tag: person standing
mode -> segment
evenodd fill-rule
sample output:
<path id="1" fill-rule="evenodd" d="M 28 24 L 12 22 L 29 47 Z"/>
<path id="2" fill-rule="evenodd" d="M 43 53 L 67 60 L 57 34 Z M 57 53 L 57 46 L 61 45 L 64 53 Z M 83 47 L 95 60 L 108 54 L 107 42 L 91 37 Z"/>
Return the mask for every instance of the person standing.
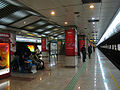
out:
<path id="1" fill-rule="evenodd" d="M 95 46 L 93 46 L 93 50 L 95 53 Z"/>
<path id="2" fill-rule="evenodd" d="M 91 58 L 92 48 L 91 44 L 88 48 L 88 52 L 89 60 Z"/>
<path id="3" fill-rule="evenodd" d="M 84 44 L 83 47 L 81 49 L 82 54 L 83 62 L 85 62 L 86 56 L 86 49 Z"/>

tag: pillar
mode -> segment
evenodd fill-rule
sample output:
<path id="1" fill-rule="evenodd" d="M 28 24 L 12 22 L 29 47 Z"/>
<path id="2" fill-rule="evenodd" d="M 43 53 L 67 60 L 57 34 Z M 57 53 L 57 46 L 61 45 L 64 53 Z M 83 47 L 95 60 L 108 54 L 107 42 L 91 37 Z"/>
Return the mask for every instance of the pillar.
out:
<path id="1" fill-rule="evenodd" d="M 77 31 L 74 29 L 69 29 L 65 31 L 65 50 L 66 56 L 77 56 L 78 52 L 77 47 Z"/>

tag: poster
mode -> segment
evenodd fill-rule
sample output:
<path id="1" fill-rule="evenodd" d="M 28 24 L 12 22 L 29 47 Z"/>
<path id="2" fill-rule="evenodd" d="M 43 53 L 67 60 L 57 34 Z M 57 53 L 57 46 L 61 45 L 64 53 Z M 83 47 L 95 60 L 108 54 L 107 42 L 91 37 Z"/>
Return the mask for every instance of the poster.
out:
<path id="1" fill-rule="evenodd" d="M 73 29 L 69 30 L 66 30 L 65 33 L 65 47 L 66 51 L 65 52 L 67 56 L 74 56 L 75 54 L 75 30 Z"/>
<path id="2" fill-rule="evenodd" d="M 10 54 L 9 56 L 10 52 L 8 51 L 10 51 L 9 47 L 9 43 L 0 43 L 0 75 L 2 75 L 10 72 L 10 64 L 9 60 L 10 58 Z"/>
<path id="3" fill-rule="evenodd" d="M 42 38 L 42 52 L 46 52 L 47 51 L 46 46 L 46 38 Z"/>

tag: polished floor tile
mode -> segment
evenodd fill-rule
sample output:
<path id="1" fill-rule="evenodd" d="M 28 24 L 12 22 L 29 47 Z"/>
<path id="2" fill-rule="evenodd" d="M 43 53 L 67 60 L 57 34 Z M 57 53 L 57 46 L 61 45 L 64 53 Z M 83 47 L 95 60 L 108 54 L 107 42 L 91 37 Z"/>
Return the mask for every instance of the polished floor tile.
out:
<path id="1" fill-rule="evenodd" d="M 59 55 L 58 60 L 54 57 L 52 58 L 51 56 L 51 60 L 50 64 L 47 60 L 45 63 L 45 68 L 44 70 L 40 70 L 35 74 L 29 73 L 19 73 L 15 72 L 8 78 L 0 80 L 0 90 L 120 90 L 119 88 L 120 86 L 120 71 L 104 56 L 99 50 L 95 50 L 97 51 L 93 53 L 91 59 L 86 59 L 86 61 L 84 64 L 80 58 L 78 58 L 79 62 L 78 66 L 76 68 L 70 67 L 65 67 L 65 61 L 66 57 L 64 56 L 60 56 Z M 115 83 L 116 81 L 117 85 Z M 73 59 L 72 57 L 71 59 Z M 115 82 L 114 80 L 115 78 Z"/>

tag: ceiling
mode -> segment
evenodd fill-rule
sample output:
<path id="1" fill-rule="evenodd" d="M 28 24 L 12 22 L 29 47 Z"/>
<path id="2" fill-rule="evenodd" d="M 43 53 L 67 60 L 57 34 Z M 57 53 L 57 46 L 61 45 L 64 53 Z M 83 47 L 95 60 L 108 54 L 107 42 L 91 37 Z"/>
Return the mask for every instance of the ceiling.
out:
<path id="1" fill-rule="evenodd" d="M 64 34 L 64 28 L 61 26 L 63 26 L 76 25 L 78 29 L 78 33 L 84 34 L 90 38 L 90 39 L 94 37 L 94 39 L 98 39 L 99 40 L 103 34 L 110 23 L 112 19 L 112 18 L 119 7 L 120 5 L 120 0 L 102 0 L 102 2 L 98 3 L 92 3 L 95 7 L 94 9 L 90 9 L 89 7 L 91 3 L 83 4 L 82 0 L 5 0 L 6 1 L 19 1 L 20 3 L 19 8 L 17 7 L 16 9 L 18 10 L 13 10 L 13 12 L 18 11 L 22 11 L 26 13 L 26 9 L 27 10 L 27 14 L 19 20 L 20 19 L 16 19 L 16 22 L 8 23 L 10 24 L 2 23 L 2 25 L 7 25 L 10 27 L 14 27 L 18 29 L 26 30 L 30 32 L 34 32 L 40 35 L 58 36 L 59 35 Z M 92 18 L 96 18 L 94 19 L 99 21 L 97 23 L 96 21 L 94 25 L 93 22 L 88 22 L 88 20 L 92 20 Z M 51 16 L 50 13 L 53 9 L 56 13 L 56 15 L 55 16 Z M 69 23 L 66 25 L 64 23 L 65 21 Z M 86 1 L 90 1 L 88 0 L 83 0 Z M 4 1 L 4 0 L 0 0 L 0 1 Z M 2 22 L 0 19 L 0 23 Z M 9 15 L 11 14 L 9 13 L 8 13 Z M 94 1 L 96 0 L 92 0 Z M 32 10 L 32 14 L 31 12 Z M 33 13 L 34 11 L 34 15 Z M 38 23 L 40 24 L 37 24 Z"/>

